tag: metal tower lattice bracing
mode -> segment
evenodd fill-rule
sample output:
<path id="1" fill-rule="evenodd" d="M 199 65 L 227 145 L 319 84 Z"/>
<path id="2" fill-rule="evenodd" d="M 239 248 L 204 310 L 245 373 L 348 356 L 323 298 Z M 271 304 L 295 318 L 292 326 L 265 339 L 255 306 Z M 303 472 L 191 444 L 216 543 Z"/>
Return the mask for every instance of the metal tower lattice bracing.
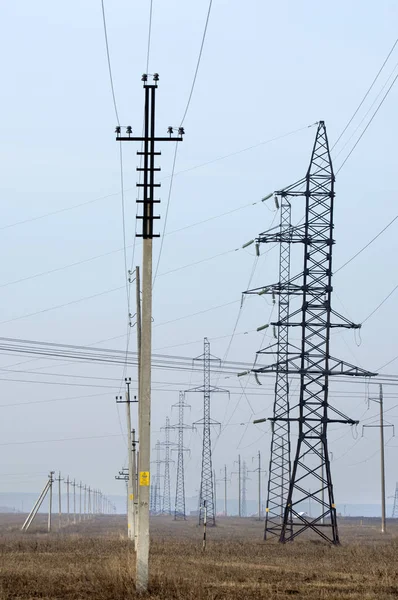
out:
<path id="1" fill-rule="evenodd" d="M 272 428 L 265 523 L 264 540 L 271 536 L 280 537 L 283 521 L 291 474 L 290 444 L 289 399 L 289 377 L 286 367 L 289 354 L 289 335 L 288 318 L 290 306 L 290 296 L 287 284 L 290 279 L 290 257 L 291 241 L 289 237 L 291 232 L 291 205 L 287 197 L 281 195 L 279 201 L 275 195 L 275 202 L 280 208 L 280 225 L 279 232 L 265 232 L 258 237 L 257 243 L 272 243 L 279 242 L 279 282 L 266 290 L 272 294 L 273 300 L 278 296 L 278 320 L 275 324 L 277 335 L 277 341 L 273 348 L 276 353 L 277 361 L 273 417 L 277 419 L 287 419 L 273 421 Z M 263 290 L 254 290 L 261 294 Z"/>
<path id="2" fill-rule="evenodd" d="M 275 414 L 270 420 L 273 424 L 298 422 L 298 441 L 280 531 L 280 542 L 290 541 L 306 530 L 310 530 L 326 540 L 335 544 L 339 543 L 336 510 L 330 465 L 327 435 L 329 423 L 355 424 L 357 423 L 329 404 L 329 381 L 332 376 L 342 375 L 370 377 L 372 373 L 333 357 L 330 353 L 330 334 L 333 327 L 360 328 L 332 310 L 331 306 L 332 292 L 332 270 L 334 187 L 335 181 L 325 125 L 321 120 L 318 127 L 309 167 L 305 178 L 277 193 L 285 201 L 295 197 L 305 197 L 304 224 L 278 232 L 279 243 L 299 244 L 303 249 L 304 257 L 303 271 L 284 282 L 271 287 L 272 291 L 282 297 L 285 293 L 290 296 L 289 309 L 282 322 L 270 323 L 276 326 L 296 327 L 301 333 L 299 345 L 289 343 L 287 352 L 274 363 L 254 369 L 257 374 L 274 372 L 278 376 L 283 374 L 288 377 L 295 375 L 299 377 L 299 391 L 298 416 Z M 316 508 L 316 515 L 309 517 L 305 512 L 310 502 Z M 274 355 L 274 348 L 269 348 L 261 353 Z M 337 317 L 338 323 L 332 322 L 332 316 Z M 299 306 L 291 308 L 294 300 Z"/>
<path id="3" fill-rule="evenodd" d="M 184 429 L 192 429 L 192 426 L 184 424 L 184 410 L 191 407 L 185 402 L 185 393 L 181 390 L 179 393 L 179 402 L 172 407 L 178 408 L 179 419 L 178 420 L 178 424 L 170 426 L 170 429 L 177 430 L 178 437 L 177 446 L 177 463 L 176 486 L 174 520 L 186 520 L 185 495 L 185 483 L 184 460 L 184 452 L 188 451 L 188 449 L 184 447 Z M 171 451 L 176 451 L 173 447 Z"/>
<path id="4" fill-rule="evenodd" d="M 165 434 L 165 441 L 160 444 L 165 449 L 164 466 L 163 498 L 162 510 L 162 514 L 167 514 L 171 515 L 171 503 L 170 480 L 170 464 L 171 460 L 170 455 L 170 447 L 174 445 L 174 443 L 170 442 L 170 421 L 169 417 L 166 417 L 166 424 L 164 428 Z"/>
<path id="5" fill-rule="evenodd" d="M 202 461 L 200 491 L 199 520 L 199 524 L 203 523 L 204 515 L 204 502 L 206 502 L 207 522 L 207 526 L 215 526 L 215 520 L 214 490 L 213 477 L 212 456 L 211 441 L 211 427 L 215 425 L 219 426 L 221 424 L 211 418 L 211 394 L 214 392 L 225 392 L 226 390 L 212 386 L 211 383 L 211 365 L 213 361 L 220 365 L 220 359 L 212 356 L 210 352 L 210 344 L 207 338 L 204 338 L 204 353 L 193 360 L 203 362 L 204 381 L 202 386 L 190 389 L 189 392 L 199 392 L 203 393 L 204 402 L 203 407 L 203 419 L 195 423 L 195 425 L 201 425 L 203 429 Z"/>

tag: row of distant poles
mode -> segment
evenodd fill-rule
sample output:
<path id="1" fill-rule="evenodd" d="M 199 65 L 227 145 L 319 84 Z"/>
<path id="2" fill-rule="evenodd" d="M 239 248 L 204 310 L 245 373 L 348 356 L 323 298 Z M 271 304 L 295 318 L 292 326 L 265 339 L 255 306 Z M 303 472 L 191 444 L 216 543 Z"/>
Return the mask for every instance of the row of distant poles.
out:
<path id="1" fill-rule="evenodd" d="M 215 392 L 227 391 L 211 385 L 211 361 L 219 363 L 219 359 L 211 355 L 209 340 L 204 338 L 204 353 L 193 361 L 203 361 L 203 385 L 179 392 L 179 401 L 171 407 L 178 409 L 178 423 L 171 424 L 168 415 L 163 429 L 165 441 L 157 441 L 154 449 L 156 458 L 152 462 L 155 466 L 155 471 L 150 483 L 150 514 L 155 515 L 174 515 L 174 520 L 186 520 L 186 508 L 184 454 L 190 451 L 184 444 L 184 431 L 189 430 L 193 431 L 200 427 L 202 434 L 202 462 L 199 498 L 199 524 L 203 524 L 205 504 L 208 525 L 216 525 L 216 475 L 213 466 L 211 438 L 211 427 L 221 425 L 211 418 L 211 395 Z M 131 404 L 138 402 L 131 394 L 131 378 L 125 378 L 126 386 L 125 400 L 122 395 L 116 397 L 117 403 L 126 403 L 128 439 L 128 466 L 119 471 L 115 478 L 126 482 L 127 496 L 128 534 L 131 539 L 137 537 L 137 528 L 136 524 L 138 500 L 136 491 L 139 487 L 137 465 L 139 459 L 138 442 L 135 429 L 132 427 Z M 260 518 L 261 510 L 261 477 L 265 472 L 261 466 L 261 451 L 257 453 L 258 467 L 251 471 L 238 455 L 237 471 L 231 473 L 238 476 L 239 497 L 238 504 L 238 516 L 246 516 L 246 488 L 249 471 L 258 472 L 258 512 Z M 203 393 L 203 418 L 192 424 L 185 424 L 184 411 L 191 406 L 186 401 L 186 393 L 195 392 Z M 177 452 L 176 480 L 174 509 L 172 512 L 170 470 L 170 464 L 175 461 L 170 457 L 172 452 Z M 227 476 L 227 465 L 224 469 L 224 515 L 227 516 L 227 484 L 230 480 Z M 177 432 L 177 442 L 170 441 L 170 432 Z M 163 479 L 163 493 L 161 489 L 161 479 Z"/>
<path id="2" fill-rule="evenodd" d="M 80 523 L 83 521 L 90 520 L 97 516 L 107 514 L 115 514 L 116 508 L 113 503 L 97 489 L 92 488 L 81 482 L 77 483 L 75 479 L 71 480 L 68 474 L 66 479 L 62 478 L 60 471 L 55 477 L 55 471 L 50 471 L 47 482 L 32 509 L 21 528 L 24 532 L 28 531 L 40 509 L 46 497 L 48 497 L 48 511 L 47 526 L 48 532 L 52 532 L 53 520 L 53 492 L 54 484 L 58 484 L 58 530 L 70 525 Z M 62 506 L 62 493 L 61 482 L 64 482 L 66 489 L 66 512 L 63 513 Z"/>

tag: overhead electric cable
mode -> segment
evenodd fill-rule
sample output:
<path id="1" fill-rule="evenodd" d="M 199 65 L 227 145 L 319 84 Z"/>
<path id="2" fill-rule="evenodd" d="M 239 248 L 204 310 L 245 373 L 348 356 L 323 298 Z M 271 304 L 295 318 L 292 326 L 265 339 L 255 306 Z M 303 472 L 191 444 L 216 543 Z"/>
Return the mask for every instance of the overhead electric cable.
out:
<path id="1" fill-rule="evenodd" d="M 149 72 L 149 62 L 150 56 L 151 38 L 152 24 L 153 4 L 153 0 L 150 0 L 149 18 L 148 33 L 147 51 L 146 68 L 146 74 L 150 73 Z"/>
<path id="2" fill-rule="evenodd" d="M 108 40 L 106 18 L 105 11 L 104 0 L 101 0 L 103 23 L 105 42 L 107 58 L 108 65 L 108 69 L 110 81 L 112 95 L 114 108 L 117 121 L 117 124 L 120 125 L 120 123 L 117 106 L 114 86 L 113 79 L 110 57 L 109 45 Z"/>
<path id="3" fill-rule="evenodd" d="M 350 119 L 334 144 L 331 150 L 333 150 L 340 140 L 350 125 L 360 109 L 371 91 L 374 85 L 379 77 L 396 46 L 398 42 L 398 37 L 394 43 L 383 63 L 372 82 L 366 93 Z"/>
<path id="4" fill-rule="evenodd" d="M 351 262 L 358 256 L 374 242 L 379 237 L 398 219 L 398 215 L 396 215 L 385 227 L 364 246 L 355 254 L 335 271 L 334 270 L 334 274 L 338 273 L 341 270 Z"/>
<path id="5" fill-rule="evenodd" d="M 379 303 L 376 307 L 362 322 L 362 324 L 363 324 L 369 320 L 381 307 L 393 294 L 398 288 L 398 283 L 389 294 Z"/>
<path id="6" fill-rule="evenodd" d="M 398 77 L 398 72 L 391 84 L 384 95 L 366 126 L 356 142 L 336 172 L 336 176 L 346 163 L 349 158 L 350 157 L 360 141 L 367 130 L 383 104 L 388 95 L 395 83 Z"/>
<path id="7" fill-rule="evenodd" d="M 191 101 L 196 82 L 197 77 L 203 51 L 203 49 L 206 37 L 209 20 L 212 6 L 212 0 L 210 0 L 207 13 L 205 25 L 204 29 L 199 53 L 192 83 L 190 92 L 187 103 L 181 122 L 181 127 L 185 120 Z"/>

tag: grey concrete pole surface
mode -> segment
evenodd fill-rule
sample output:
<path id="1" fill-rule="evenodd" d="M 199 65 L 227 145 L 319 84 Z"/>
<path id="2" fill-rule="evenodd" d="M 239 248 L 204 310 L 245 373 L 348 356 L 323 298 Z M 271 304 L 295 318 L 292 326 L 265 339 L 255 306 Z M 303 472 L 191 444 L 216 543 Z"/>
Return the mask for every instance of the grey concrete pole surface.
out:
<path id="1" fill-rule="evenodd" d="M 227 514 L 227 467 L 225 464 L 224 469 L 224 515 L 226 518 Z"/>
<path id="2" fill-rule="evenodd" d="M 73 487 L 73 500 L 74 518 L 74 524 L 76 524 L 76 483 L 74 478 Z"/>
<path id="3" fill-rule="evenodd" d="M 70 523 L 70 512 L 69 493 L 69 487 L 70 483 L 69 476 L 68 474 L 66 482 L 67 492 L 67 520 L 68 526 Z"/>
<path id="4" fill-rule="evenodd" d="M 260 522 L 261 518 L 261 454 L 259 450 L 258 452 L 258 519 Z"/>
<path id="5" fill-rule="evenodd" d="M 82 520 L 82 491 L 83 485 L 82 487 L 82 483 L 80 480 L 79 489 L 79 522 L 83 521 Z"/>
<path id="6" fill-rule="evenodd" d="M 243 516 L 241 514 L 241 457 L 239 454 L 238 459 L 238 493 L 239 497 L 238 502 L 238 507 L 239 517 Z"/>
<path id="7" fill-rule="evenodd" d="M 381 532 L 385 534 L 386 528 L 386 503 L 385 480 L 385 459 L 384 436 L 384 421 L 383 398 L 383 388 L 381 383 L 379 386 L 379 393 L 380 415 L 380 432 L 381 454 L 381 510 L 382 514 L 381 527 Z"/>
<path id="8" fill-rule="evenodd" d="M 133 468 L 132 445 L 132 437 L 131 414 L 130 394 L 129 383 L 127 383 L 126 404 L 127 431 L 128 453 L 128 478 L 127 501 L 128 532 L 128 539 L 135 541 L 134 540 L 135 536 L 134 519 L 134 505 L 133 482 Z"/>
<path id="9" fill-rule="evenodd" d="M 28 530 L 36 515 L 49 489 L 50 483 L 51 482 L 47 481 L 45 486 L 42 491 L 40 495 L 32 509 L 22 526 L 21 531 L 26 531 Z"/>
<path id="10" fill-rule="evenodd" d="M 150 472 L 150 450 L 151 446 L 150 433 L 151 407 L 151 354 L 152 320 L 152 238 L 143 238 L 143 269 L 142 302 L 142 326 L 140 392 L 139 405 L 139 441 L 140 447 L 138 484 L 139 490 L 137 547 L 136 568 L 136 588 L 138 592 L 144 592 L 148 589 L 149 571 L 149 506 Z"/>
<path id="11" fill-rule="evenodd" d="M 49 479 L 50 484 L 49 491 L 49 499 L 48 520 L 48 532 L 51 532 L 52 522 L 52 503 L 53 483 L 53 478 L 54 472 L 50 472 Z"/>
<path id="12" fill-rule="evenodd" d="M 216 474 L 214 469 L 213 468 L 213 472 L 214 490 L 214 513 L 216 516 L 217 512 L 217 497 L 216 484 L 217 486 L 216 478 Z"/>
<path id="13" fill-rule="evenodd" d="M 136 549 L 137 527 L 137 508 L 138 504 L 137 499 L 137 471 L 136 448 L 135 429 L 132 429 L 132 471 L 133 479 L 132 483 L 133 503 L 133 510 L 134 532 L 134 546 Z"/>

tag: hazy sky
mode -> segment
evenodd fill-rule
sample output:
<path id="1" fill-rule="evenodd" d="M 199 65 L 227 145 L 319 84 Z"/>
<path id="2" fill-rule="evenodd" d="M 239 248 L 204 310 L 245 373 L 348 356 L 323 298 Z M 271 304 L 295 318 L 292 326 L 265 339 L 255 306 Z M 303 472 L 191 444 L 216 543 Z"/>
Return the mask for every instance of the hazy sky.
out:
<path id="1" fill-rule="evenodd" d="M 75 344 L 89 344 L 126 334 L 126 300 L 123 253 L 123 240 L 120 188 L 119 146 L 114 139 L 115 118 L 108 76 L 100 0 L 59 2 L 21 0 L 1 3 L 2 84 L 1 109 L 2 218 L 0 243 L 3 257 L 0 270 L 1 336 Z M 398 9 L 394 1 L 281 2 L 214 0 L 198 78 L 185 124 L 186 136 L 177 154 L 176 173 L 324 120 L 332 146 L 363 96 L 395 40 Z M 243 244 L 279 220 L 271 200 L 267 206 L 259 202 L 264 195 L 305 175 L 316 129 L 312 126 L 285 138 L 175 176 L 167 225 L 167 233 L 229 211 L 240 210 L 165 237 L 154 295 L 154 351 L 192 357 L 202 354 L 203 336 L 212 340 L 212 353 L 224 358 L 237 317 L 241 292 L 247 288 L 255 261 L 254 248 L 240 249 Z M 119 415 L 114 402 L 123 375 L 121 367 L 67 364 L 48 360 L 26 362 L 30 357 L 3 355 L 1 368 L 23 370 L 23 376 L 3 371 L 1 413 L 0 491 L 38 491 L 51 467 L 111 493 L 122 493 L 122 485 L 113 478 L 125 461 L 123 408 Z M 396 181 L 397 89 L 395 87 L 336 180 L 334 265 L 337 269 L 395 216 L 398 196 Z M 207 11 L 208 1 L 154 0 L 149 71 L 159 73 L 157 131 L 179 124 L 187 102 Z M 146 68 L 149 2 L 105 1 L 116 96 L 121 122 L 141 131 L 143 100 L 141 77 Z M 255 417 L 271 415 L 273 381 L 266 379 L 263 386 L 223 375 L 213 382 L 230 389 L 232 397 L 214 396 L 212 415 L 225 426 L 214 451 L 214 468 L 218 474 L 225 463 L 230 471 L 239 452 L 250 465 L 259 448 L 268 464 L 270 439 L 268 426 L 245 425 Z M 360 323 L 396 285 L 396 223 L 378 241 L 334 277 L 334 309 Z M 371 428 L 354 444 L 351 427 L 331 428 L 332 467 L 337 503 L 379 502 L 378 431 Z M 363 327 L 360 340 L 351 332 L 333 334 L 332 354 L 374 370 L 398 354 L 394 295 Z M 265 340 L 255 329 L 269 320 L 272 304 L 263 298 L 247 298 L 227 359 L 251 362 Z M 170 408 L 178 399 L 178 389 L 200 384 L 200 375 L 154 369 L 153 443 L 168 414 L 175 423 L 178 415 Z M 124 145 L 124 163 L 128 264 L 141 264 L 140 241 L 132 258 L 135 224 L 136 145 Z M 398 61 L 397 48 L 376 87 L 333 153 L 337 169 L 364 128 L 360 123 Z M 376 404 L 367 410 L 363 383 L 332 388 L 349 394 L 335 403 L 354 419 L 378 414 Z M 193 451 L 187 463 L 187 495 L 193 495 L 199 486 L 201 441 L 197 432 L 185 439 Z M 250 286 L 255 287 L 276 281 L 278 255 L 275 249 L 259 259 Z M 174 147 L 164 144 L 159 163 L 162 168 L 161 213 L 164 218 Z M 398 474 L 395 469 L 397 440 L 390 440 L 386 456 L 388 492 L 392 494 Z M 384 388 L 389 423 L 398 422 L 396 387 Z M 186 422 L 201 418 L 202 398 L 197 394 L 187 399 L 192 407 Z M 17 283 L 13 282 L 105 254 L 109 255 Z M 226 303 L 231 305 L 175 322 L 164 323 Z M 111 348 L 125 349 L 125 337 L 101 344 Z M 114 437 L 46 443 L 40 441 L 92 436 Z M 170 273 L 174 269 L 220 254 L 224 256 Z M 58 214 L 36 218 L 83 203 L 87 204 Z M 255 478 L 251 479 L 248 496 L 255 497 Z M 388 366 L 386 372 L 397 373 L 398 361 Z M 122 289 L 91 298 L 86 298 L 117 287 Z M 237 494 L 235 476 L 229 493 Z M 154 242 L 156 260 L 161 241 Z M 44 309 L 71 303 L 54 311 Z M 136 350 L 133 329 L 131 349 Z"/>

